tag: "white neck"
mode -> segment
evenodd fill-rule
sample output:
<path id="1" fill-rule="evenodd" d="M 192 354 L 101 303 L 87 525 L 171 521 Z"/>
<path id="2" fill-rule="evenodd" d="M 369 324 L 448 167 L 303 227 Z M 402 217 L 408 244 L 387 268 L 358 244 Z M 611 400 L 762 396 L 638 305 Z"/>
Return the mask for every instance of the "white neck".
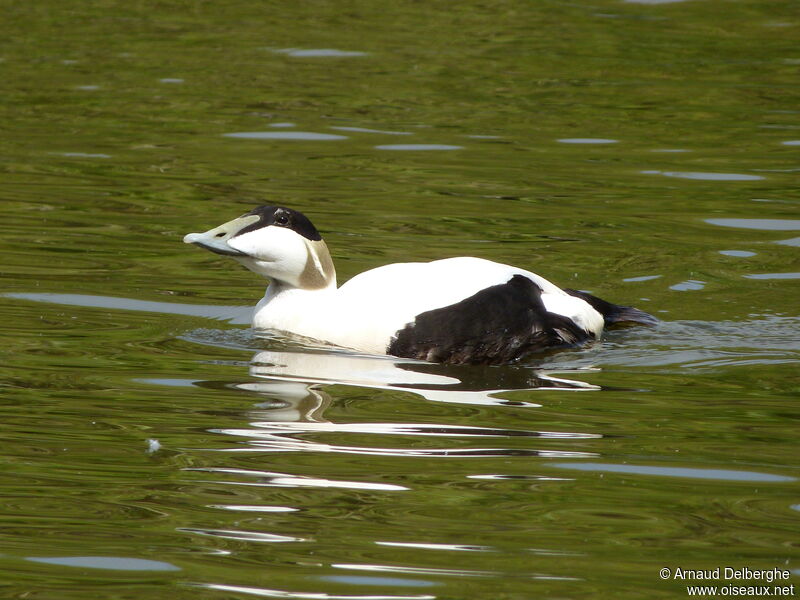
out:
<path id="1" fill-rule="evenodd" d="M 244 256 L 234 258 L 249 269 L 271 280 L 267 296 L 274 296 L 280 292 L 291 290 L 301 290 L 308 291 L 336 289 L 337 285 L 335 268 L 324 240 L 309 240 L 291 232 L 285 240 L 285 245 L 280 246 L 284 251 L 279 254 L 266 252 L 256 256 L 254 252 Z M 271 235 L 285 235 L 284 230 L 278 230 Z"/>

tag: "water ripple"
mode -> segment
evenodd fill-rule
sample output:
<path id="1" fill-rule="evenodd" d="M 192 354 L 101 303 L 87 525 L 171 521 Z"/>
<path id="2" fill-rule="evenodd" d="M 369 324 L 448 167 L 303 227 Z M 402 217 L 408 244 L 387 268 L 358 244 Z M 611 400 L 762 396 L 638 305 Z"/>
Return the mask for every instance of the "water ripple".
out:
<path id="1" fill-rule="evenodd" d="M 621 281 L 628 282 L 642 282 L 657 279 L 662 277 L 662 275 L 646 275 L 644 276 L 640 276 L 625 278 Z"/>
<path id="2" fill-rule="evenodd" d="M 622 0 L 627 3 L 639 4 L 652 5 L 667 4 L 683 2 L 688 0 Z"/>
<path id="3" fill-rule="evenodd" d="M 800 247 L 800 237 L 797 237 L 773 242 L 776 244 L 794 247 Z"/>
<path id="4" fill-rule="evenodd" d="M 0 295 L 6 297 L 41 302 L 87 307 L 186 315 L 225 320 L 229 320 L 234 323 L 249 323 L 252 312 L 252 307 L 243 307 L 191 304 L 185 304 L 170 302 L 150 301 L 116 297 L 76 294 L 48 293 L 5 293 Z"/>
<path id="5" fill-rule="evenodd" d="M 604 437 L 600 434 L 502 429 L 482 427 L 439 425 L 435 424 L 387 423 L 349 423 L 339 424 L 326 422 L 322 423 L 294 423 L 268 421 L 270 422 L 252 422 L 251 426 L 258 427 L 264 434 L 285 435 L 315 432 L 362 433 L 431 436 L 464 436 L 487 437 L 534 437 L 556 439 L 595 439 Z"/>
<path id="6" fill-rule="evenodd" d="M 413 579 L 394 577 L 361 576 L 353 575 L 332 575 L 324 576 L 316 576 L 315 579 L 340 583 L 344 583 L 354 585 L 363 585 L 374 586 L 379 585 L 388 586 L 415 587 L 430 587 L 440 585 L 442 583 L 418 579 Z"/>
<path id="7" fill-rule="evenodd" d="M 389 135 L 412 135 L 411 132 L 396 131 L 384 130 L 379 130 L 361 127 L 347 126 L 331 126 L 330 129 L 333 129 L 343 131 L 363 133 L 369 133 Z"/>
<path id="8" fill-rule="evenodd" d="M 329 48 L 310 49 L 294 48 L 286 48 L 282 49 L 269 49 L 273 52 L 293 57 L 306 58 L 318 58 L 316 57 L 326 58 L 355 57 L 366 56 L 367 52 L 357 51 L 347 51 Z"/>
<path id="9" fill-rule="evenodd" d="M 642 170 L 641 174 L 653 174 L 676 178 L 694 180 L 719 181 L 750 181 L 765 180 L 763 176 L 735 173 L 696 172 L 667 171 L 653 170 Z"/>
<path id="10" fill-rule="evenodd" d="M 224 137 L 244 139 L 271 140 L 288 140 L 311 141 L 327 141 L 348 139 L 345 135 L 300 131 L 254 131 L 252 132 L 236 132 L 223 134 Z"/>
<path id="11" fill-rule="evenodd" d="M 487 480 L 519 480 L 524 481 L 528 480 L 533 481 L 573 481 L 575 478 L 569 478 L 533 475 L 507 474 L 483 474 L 479 475 L 470 475 L 466 477 L 470 479 Z"/>
<path id="12" fill-rule="evenodd" d="M 166 562 L 153 560 L 123 557 L 101 556 L 66 556 L 64 557 L 26 557 L 27 561 L 64 566 L 97 569 L 132 571 L 177 571 L 182 569 L 176 566 Z"/>
<path id="13" fill-rule="evenodd" d="M 533 579 L 552 579 L 556 577 L 550 575 L 531 573 L 504 573 L 499 571 L 437 568 L 366 564 L 350 563 L 332 563 L 331 567 L 343 569 L 387 573 L 398 573 L 418 575 L 448 576 L 461 577 L 491 577 L 495 576 L 528 578 Z M 558 577 L 558 579 L 576 581 L 581 579 L 570 577 Z"/>
<path id="14" fill-rule="evenodd" d="M 420 549 L 429 550 L 457 551 L 476 552 L 494 552 L 498 550 L 489 546 L 456 544 L 430 543 L 396 542 L 382 541 L 375 541 L 376 545 L 395 547 Z"/>
<path id="15" fill-rule="evenodd" d="M 59 153 L 52 153 L 62 156 L 72 158 L 98 158 L 105 159 L 112 158 L 112 155 L 101 153 L 72 152 L 63 152 Z"/>
<path id="16" fill-rule="evenodd" d="M 588 471 L 621 473 L 636 475 L 646 475 L 701 479 L 752 482 L 787 482 L 796 481 L 795 477 L 748 471 L 743 471 L 724 469 L 691 468 L 683 467 L 667 467 L 644 465 L 610 464 L 604 463 L 549 463 L 550 467 Z"/>
<path id="17" fill-rule="evenodd" d="M 421 575 L 484 577 L 499 575 L 500 572 L 479 570 L 455 569 L 450 569 L 421 567 L 399 566 L 363 564 L 338 563 L 332 563 L 331 567 L 342 569 L 381 572 Z"/>
<path id="18" fill-rule="evenodd" d="M 198 584 L 199 587 L 220 591 L 240 593 L 272 598 L 283 598 L 293 600 L 436 600 L 436 596 L 426 595 L 399 595 L 395 594 L 389 595 L 342 595 L 319 592 L 293 592 L 273 589 L 217 584 Z"/>
<path id="19" fill-rule="evenodd" d="M 503 457 L 522 456 L 548 458 L 586 457 L 589 458 L 599 456 L 595 453 L 571 451 L 505 448 L 435 449 L 414 449 L 350 446 L 326 444 L 302 440 L 288 440 L 252 429 L 222 429 L 214 432 L 249 438 L 250 448 L 218 449 L 217 452 L 238 452 L 249 451 L 272 452 L 311 452 L 353 454 L 368 456 L 422 457 L 455 458 L 478 457 Z"/>
<path id="20" fill-rule="evenodd" d="M 238 512 L 278 513 L 297 512 L 298 508 L 279 506 L 244 505 L 211 504 L 207 507 Z"/>
<path id="21" fill-rule="evenodd" d="M 401 151 L 429 151 L 454 150 L 463 149 L 463 146 L 456 145 L 436 144 L 390 144 L 388 145 L 378 145 L 373 148 L 380 150 Z"/>
<path id="22" fill-rule="evenodd" d="M 620 141 L 615 139 L 599 138 L 563 138 L 556 140 L 561 143 L 574 144 L 614 144 Z"/>
<path id="23" fill-rule="evenodd" d="M 736 218 L 710 218 L 705 220 L 706 223 L 719 226 L 770 231 L 793 231 L 800 230 L 800 220 L 786 219 L 758 219 Z"/>
<path id="24" fill-rule="evenodd" d="M 654 328 L 636 330 L 635 335 L 627 335 L 623 341 L 615 343 L 613 333 L 600 348 L 588 354 L 586 360 L 594 364 L 637 366 L 660 366 L 673 365 L 681 369 L 718 368 L 722 366 L 766 364 L 800 364 L 800 318 L 770 315 L 758 316 L 753 314 L 753 318 L 742 321 L 679 321 L 663 322 Z M 580 363 L 579 357 L 568 357 L 571 364 Z"/>
<path id="25" fill-rule="evenodd" d="M 256 477 L 263 480 L 258 483 L 228 482 L 220 482 L 236 485 L 252 485 L 270 487 L 307 487 L 352 489 L 382 491 L 405 491 L 409 489 L 403 486 L 390 484 L 366 482 L 335 480 L 313 477 L 309 477 L 262 471 L 228 468 L 186 468 L 185 471 L 196 471 L 240 475 L 248 477 Z"/>
<path id="26" fill-rule="evenodd" d="M 260 543 L 276 543 L 299 542 L 306 542 L 311 540 L 304 538 L 260 532 L 232 530 L 193 528 L 177 528 L 177 531 L 194 534 L 232 540 Z"/>
<path id="27" fill-rule="evenodd" d="M 747 274 L 743 275 L 744 278 L 751 279 L 759 280 L 790 279 L 800 279 L 800 273 L 796 272 L 788 272 L 784 273 L 771 273 L 751 274 Z"/>
<path id="28" fill-rule="evenodd" d="M 672 285 L 668 288 L 675 291 L 693 291 L 700 290 L 704 288 L 706 282 L 698 280 L 687 280 L 676 284 Z"/>

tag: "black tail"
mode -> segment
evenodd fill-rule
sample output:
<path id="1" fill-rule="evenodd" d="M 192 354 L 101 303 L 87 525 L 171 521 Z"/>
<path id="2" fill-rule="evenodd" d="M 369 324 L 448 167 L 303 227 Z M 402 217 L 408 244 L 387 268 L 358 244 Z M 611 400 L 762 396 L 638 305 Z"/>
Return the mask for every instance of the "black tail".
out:
<path id="1" fill-rule="evenodd" d="M 589 304 L 603 316 L 606 326 L 617 324 L 639 324 L 653 326 L 658 324 L 659 320 L 653 316 L 636 308 L 627 306 L 616 305 L 601 299 L 588 293 L 570 289 L 564 289 L 565 292 L 575 297 L 581 298 Z"/>

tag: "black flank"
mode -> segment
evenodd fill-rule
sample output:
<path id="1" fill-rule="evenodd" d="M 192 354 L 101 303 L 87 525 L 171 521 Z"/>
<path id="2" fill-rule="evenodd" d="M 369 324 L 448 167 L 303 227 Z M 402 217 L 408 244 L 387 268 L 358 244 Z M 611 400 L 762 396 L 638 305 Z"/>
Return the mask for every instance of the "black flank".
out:
<path id="1" fill-rule="evenodd" d="M 566 293 L 584 300 L 589 304 L 603 316 L 606 326 L 618 324 L 632 324 L 655 325 L 659 323 L 658 319 L 647 313 L 633 307 L 617 305 L 606 301 L 585 292 L 569 289 L 563 289 Z"/>
<path id="2" fill-rule="evenodd" d="M 546 311 L 541 299 L 541 290 L 532 280 L 517 274 L 506 283 L 489 287 L 455 304 L 422 313 L 395 335 L 386 352 L 394 356 L 454 364 L 501 364 L 513 361 L 535 352 L 580 344 L 594 337 L 565 317 Z"/>
<path id="3" fill-rule="evenodd" d="M 268 226 L 273 225 L 288 228 L 308 239 L 314 241 L 318 241 L 322 239 L 320 234 L 308 218 L 300 212 L 293 209 L 276 206 L 264 206 L 258 207 L 242 216 L 256 215 L 260 220 L 245 227 L 236 234 L 236 236 Z"/>

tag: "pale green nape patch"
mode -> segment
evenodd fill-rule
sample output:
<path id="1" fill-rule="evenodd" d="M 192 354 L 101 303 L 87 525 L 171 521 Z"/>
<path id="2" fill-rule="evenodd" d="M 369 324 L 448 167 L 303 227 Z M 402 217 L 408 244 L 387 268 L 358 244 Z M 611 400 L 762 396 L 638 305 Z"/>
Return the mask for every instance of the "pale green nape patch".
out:
<path id="1" fill-rule="evenodd" d="M 336 271 L 330 253 L 324 240 L 307 240 L 304 238 L 307 254 L 305 267 L 298 280 L 298 287 L 309 290 L 322 289 L 336 286 Z"/>

